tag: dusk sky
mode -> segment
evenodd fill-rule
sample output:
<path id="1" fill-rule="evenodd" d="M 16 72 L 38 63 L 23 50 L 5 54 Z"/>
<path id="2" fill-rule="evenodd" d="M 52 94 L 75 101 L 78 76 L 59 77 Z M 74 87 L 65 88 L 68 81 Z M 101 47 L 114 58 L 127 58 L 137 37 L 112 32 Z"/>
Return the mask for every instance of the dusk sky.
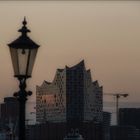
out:
<path id="1" fill-rule="evenodd" d="M 21 26 L 25 15 L 28 23 L 27 25 L 31 32 L 29 35 L 34 41 L 40 45 L 40 46 L 33 71 L 32 78 L 28 80 L 28 89 L 33 90 L 32 100 L 35 99 L 35 85 L 41 85 L 44 80 L 52 81 L 54 77 L 57 68 L 64 68 L 65 65 L 72 66 L 76 64 L 83 59 L 85 60 L 86 67 L 91 70 L 93 80 L 98 80 L 100 85 L 103 85 L 104 91 L 110 93 L 127 92 L 130 96 L 123 101 L 140 101 L 140 2 L 128 1 L 124 2 L 116 1 L 111 2 L 103 1 L 91 1 L 89 2 L 83 1 L 72 2 L 74 1 L 60 2 L 61 1 L 56 2 L 44 1 L 40 2 L 34 1 L 27 2 L 1 1 L 0 4 L 0 77 L 0 93 L 1 102 L 3 97 L 8 96 L 12 96 L 14 92 L 18 90 L 18 83 L 17 79 L 13 77 L 13 73 L 12 64 L 9 51 L 7 45 L 9 43 L 15 39 L 20 35 L 17 31 Z"/>

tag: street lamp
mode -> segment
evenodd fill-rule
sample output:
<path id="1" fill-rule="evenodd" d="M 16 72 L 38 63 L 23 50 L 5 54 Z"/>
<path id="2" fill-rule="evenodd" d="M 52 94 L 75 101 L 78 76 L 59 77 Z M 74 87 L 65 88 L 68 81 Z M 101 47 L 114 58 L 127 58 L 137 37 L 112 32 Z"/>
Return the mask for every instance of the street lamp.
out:
<path id="1" fill-rule="evenodd" d="M 33 93 L 30 91 L 26 91 L 26 79 L 31 77 L 31 75 L 37 52 L 39 45 L 37 44 L 28 37 L 27 33 L 31 32 L 30 31 L 26 26 L 27 23 L 25 17 L 24 19 L 22 28 L 17 31 L 22 33 L 21 34 L 16 40 L 15 40 L 9 44 L 8 44 L 10 51 L 12 62 L 14 71 L 14 75 L 17 79 L 18 78 L 20 84 L 19 85 L 20 90 L 18 92 L 14 93 L 14 96 L 18 99 L 19 103 L 19 140 L 25 140 L 25 106 L 27 98 L 27 96 L 29 96 Z"/>

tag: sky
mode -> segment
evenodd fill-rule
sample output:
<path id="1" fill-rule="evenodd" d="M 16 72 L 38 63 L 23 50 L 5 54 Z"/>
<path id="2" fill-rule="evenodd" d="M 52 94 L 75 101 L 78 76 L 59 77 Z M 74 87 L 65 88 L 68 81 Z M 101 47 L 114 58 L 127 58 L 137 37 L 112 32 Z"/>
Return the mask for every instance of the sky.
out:
<path id="1" fill-rule="evenodd" d="M 39 49 L 31 78 L 27 81 L 27 90 L 33 90 L 33 97 L 29 97 L 29 101 L 35 101 L 35 89 L 36 85 L 41 85 L 44 80 L 52 81 L 54 77 L 57 68 L 64 68 L 65 65 L 72 66 L 84 59 L 85 63 L 87 69 L 91 69 L 92 77 L 93 81 L 98 80 L 100 85 L 102 85 L 105 93 L 129 93 L 129 98 L 120 100 L 130 102 L 138 102 L 140 99 L 140 1 L 126 1 L 123 2 L 119 1 L 88 1 L 66 1 L 68 2 L 60 1 L 54 2 L 48 1 L 20 1 L 22 2 L 14 1 L 0 1 L 0 8 L 0 65 L 1 63 L 0 72 L 0 99 L 1 103 L 5 96 L 12 96 L 15 91 L 18 91 L 18 80 L 12 76 L 14 75 L 10 55 L 7 44 L 14 40 L 20 35 L 17 31 L 21 26 L 25 15 L 28 23 L 27 25 L 31 32 L 29 35 L 33 40 L 41 46 Z M 105 100 L 114 101 L 113 97 L 104 96 Z"/>

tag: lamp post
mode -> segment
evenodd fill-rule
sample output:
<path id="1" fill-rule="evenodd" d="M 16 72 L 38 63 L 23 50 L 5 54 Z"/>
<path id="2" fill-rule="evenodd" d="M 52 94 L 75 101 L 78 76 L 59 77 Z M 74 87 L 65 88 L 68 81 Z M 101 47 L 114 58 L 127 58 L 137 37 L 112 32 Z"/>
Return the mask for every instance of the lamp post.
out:
<path id="1" fill-rule="evenodd" d="M 8 44 L 10 51 L 13 67 L 14 71 L 14 75 L 19 81 L 19 88 L 20 90 L 18 92 L 14 93 L 14 95 L 17 99 L 19 102 L 19 140 L 24 140 L 26 139 L 25 126 L 25 105 L 27 100 L 27 96 L 29 96 L 33 93 L 30 91 L 26 91 L 26 79 L 31 77 L 31 75 L 37 52 L 39 45 L 37 44 L 28 37 L 27 33 L 31 32 L 30 31 L 26 26 L 27 23 L 25 17 L 24 19 L 22 28 L 17 31 L 21 33 L 21 34 L 18 38 L 9 44 Z"/>

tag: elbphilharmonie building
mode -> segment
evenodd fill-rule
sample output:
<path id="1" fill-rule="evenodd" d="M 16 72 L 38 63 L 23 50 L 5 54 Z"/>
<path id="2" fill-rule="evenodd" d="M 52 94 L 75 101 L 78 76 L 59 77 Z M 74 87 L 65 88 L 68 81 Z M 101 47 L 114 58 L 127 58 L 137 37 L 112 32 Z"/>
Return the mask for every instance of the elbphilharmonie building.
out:
<path id="1" fill-rule="evenodd" d="M 102 93 L 103 95 L 103 90 L 102 86 L 99 85 L 98 81 L 93 81 L 92 79 L 90 70 L 87 70 L 85 67 L 84 61 L 81 61 L 81 62 L 71 67 L 66 66 L 64 69 L 57 69 L 54 79 L 51 83 L 46 81 L 43 82 L 41 86 L 36 86 L 36 119 L 38 123 L 51 122 L 66 122 L 71 123 L 76 126 L 79 125 L 80 122 L 84 122 L 95 121 L 101 122 L 103 113 L 102 109 L 103 104 Z"/>

